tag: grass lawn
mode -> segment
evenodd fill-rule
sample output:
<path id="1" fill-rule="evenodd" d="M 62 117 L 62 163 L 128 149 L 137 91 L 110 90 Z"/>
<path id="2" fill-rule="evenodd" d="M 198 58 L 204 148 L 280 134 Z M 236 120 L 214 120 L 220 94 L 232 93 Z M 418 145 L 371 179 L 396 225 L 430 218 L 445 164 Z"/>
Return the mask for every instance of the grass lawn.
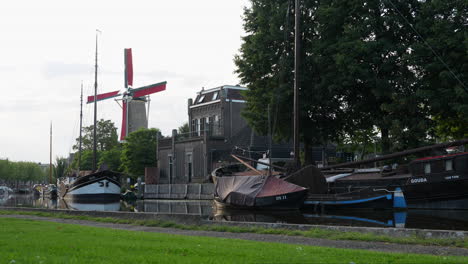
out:
<path id="1" fill-rule="evenodd" d="M 0 263 L 357 263 L 468 263 L 468 258 L 385 253 L 380 253 L 361 250 L 351 250 L 304 246 L 204 237 L 197 237 L 118 230 L 48 222 L 7 218 L 0 218 Z"/>
<path id="2" fill-rule="evenodd" d="M 146 220 L 128 219 L 105 217 L 94 217 L 86 215 L 74 215 L 58 212 L 49 212 L 15 211 L 0 210 L 0 215 L 18 214 L 23 215 L 33 215 L 37 216 L 68 219 L 85 220 L 100 222 L 137 225 L 144 226 L 170 228 L 175 228 L 185 230 L 199 230 L 238 233 L 279 234 L 277 235 L 299 236 L 315 238 L 321 238 L 333 240 L 352 240 L 373 242 L 371 241 L 404 244 L 444 246 L 468 248 L 468 238 L 429 238 L 412 235 L 407 237 L 394 237 L 386 235 L 379 235 L 370 233 L 346 232 L 316 228 L 312 228 L 308 230 L 292 230 L 272 228 L 250 227 L 245 227 L 222 225 L 216 223 L 208 225 L 186 225 L 167 221 L 153 220 Z"/>

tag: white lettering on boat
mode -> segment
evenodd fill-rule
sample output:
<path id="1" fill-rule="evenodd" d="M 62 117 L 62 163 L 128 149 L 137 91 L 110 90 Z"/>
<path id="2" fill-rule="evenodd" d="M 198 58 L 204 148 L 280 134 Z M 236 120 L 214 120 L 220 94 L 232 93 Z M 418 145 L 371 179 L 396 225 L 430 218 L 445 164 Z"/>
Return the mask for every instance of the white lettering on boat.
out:
<path id="1" fill-rule="evenodd" d="M 446 180 L 459 179 L 459 176 L 458 175 L 454 175 L 452 176 L 448 176 L 444 177 L 445 179 Z"/>
<path id="2" fill-rule="evenodd" d="M 280 195 L 282 196 L 277 196 L 274 198 L 278 201 L 282 200 L 286 200 L 287 198 L 287 196 L 285 195 Z"/>
<path id="3" fill-rule="evenodd" d="M 416 179 L 411 179 L 411 181 L 409 181 L 413 184 L 414 183 L 422 183 L 427 182 L 427 178 L 414 178 Z"/>

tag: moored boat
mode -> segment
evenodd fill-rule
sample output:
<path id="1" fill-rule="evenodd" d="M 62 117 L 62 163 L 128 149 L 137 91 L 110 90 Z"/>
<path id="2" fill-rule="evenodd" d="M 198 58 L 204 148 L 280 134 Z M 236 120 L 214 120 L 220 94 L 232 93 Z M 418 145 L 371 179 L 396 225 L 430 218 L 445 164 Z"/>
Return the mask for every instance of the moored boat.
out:
<path id="1" fill-rule="evenodd" d="M 120 199 L 120 174 L 106 169 L 101 169 L 93 173 L 89 173 L 79 176 L 76 175 L 63 178 L 58 181 L 59 198 L 70 199 L 74 201 L 87 202 L 111 201 Z"/>
<path id="2" fill-rule="evenodd" d="M 228 167 L 219 168 L 212 173 L 215 183 L 215 191 L 214 195 L 216 204 L 221 207 L 268 209 L 296 209 L 302 206 L 307 194 L 307 189 L 303 187 L 287 182 L 272 175 L 260 175 L 256 174 L 252 171 L 234 172 Z M 238 170 L 238 163 L 230 168 L 234 170 Z"/>
<path id="3" fill-rule="evenodd" d="M 391 191 L 401 187 L 409 208 L 440 209 L 468 209 L 468 152 L 442 155 L 433 156 L 416 159 L 405 166 L 385 167 L 379 170 L 372 170 L 350 169 L 337 173 L 332 170 L 327 170 L 323 171 L 327 177 L 327 181 L 331 189 L 338 193 L 345 192 L 367 188 L 384 189 Z"/>
<path id="4" fill-rule="evenodd" d="M 346 193 L 315 194 L 309 194 L 304 203 L 305 207 L 312 207 L 316 210 L 318 209 L 322 210 L 345 209 L 406 209 L 407 206 L 405 198 L 400 188 L 398 188 L 394 191 L 392 191 L 369 189 Z"/>

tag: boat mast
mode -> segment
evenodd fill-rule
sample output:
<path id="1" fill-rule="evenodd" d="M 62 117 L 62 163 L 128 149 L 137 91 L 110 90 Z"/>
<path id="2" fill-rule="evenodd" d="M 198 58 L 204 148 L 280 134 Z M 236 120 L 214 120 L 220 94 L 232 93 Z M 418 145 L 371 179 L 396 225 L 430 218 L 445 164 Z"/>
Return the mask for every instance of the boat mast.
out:
<path id="1" fill-rule="evenodd" d="M 53 183 L 52 182 L 52 121 L 50 124 L 50 154 L 49 171 L 49 184 Z"/>
<path id="2" fill-rule="evenodd" d="M 95 69 L 94 90 L 94 116 L 93 137 L 93 171 L 96 171 L 97 165 L 97 127 L 96 129 L 97 123 L 97 83 L 98 55 L 98 34 L 99 30 L 96 30 L 96 34 L 95 53 Z"/>
<path id="3" fill-rule="evenodd" d="M 83 103 L 83 83 L 81 83 L 81 88 L 80 105 L 80 123 L 79 140 L 79 148 L 78 165 L 78 171 L 80 171 L 81 167 L 81 162 L 82 144 L 82 119 L 83 115 L 82 111 Z"/>
<path id="4" fill-rule="evenodd" d="M 270 104 L 268 104 L 268 136 L 269 134 L 268 141 L 268 145 L 269 150 L 268 161 L 269 164 L 268 169 L 268 176 L 271 176 L 272 174 L 272 138 L 271 119 L 270 108 Z"/>
<path id="5" fill-rule="evenodd" d="M 298 169 L 301 166 L 300 161 L 300 153 L 299 144 L 300 146 L 299 137 L 299 88 L 300 84 L 299 80 L 300 54 L 300 27 L 299 29 L 300 23 L 300 0 L 295 0 L 295 44 L 294 67 L 294 112 L 293 110 L 294 116 L 293 134 L 294 148 L 294 159 L 295 165 Z"/>

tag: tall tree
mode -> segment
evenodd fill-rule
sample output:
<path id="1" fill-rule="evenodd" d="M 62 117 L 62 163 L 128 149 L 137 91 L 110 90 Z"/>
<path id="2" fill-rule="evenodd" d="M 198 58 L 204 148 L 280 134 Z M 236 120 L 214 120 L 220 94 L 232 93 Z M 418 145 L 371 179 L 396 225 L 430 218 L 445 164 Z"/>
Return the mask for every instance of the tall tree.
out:
<path id="1" fill-rule="evenodd" d="M 46 175 L 44 171 L 40 167 L 38 164 L 31 162 L 13 162 L 6 160 L 0 160 L 0 179 L 7 182 L 15 182 L 38 181 L 46 181 Z"/>
<path id="2" fill-rule="evenodd" d="M 185 134 L 189 133 L 189 127 L 188 122 L 185 122 L 185 123 L 181 125 L 178 129 L 178 134 Z"/>
<path id="3" fill-rule="evenodd" d="M 351 112 L 358 113 L 353 121 L 360 128 L 369 129 L 374 127 L 380 132 L 383 152 L 418 146 L 425 138 L 431 127 L 431 123 L 427 115 L 427 108 L 417 94 L 419 87 L 417 76 L 414 72 L 414 64 L 411 58 L 411 48 L 417 35 L 411 27 L 420 7 L 420 2 L 415 0 L 403 1 L 340 1 L 342 10 L 348 9 L 353 11 L 345 13 L 342 26 L 342 35 L 336 43 L 336 49 L 332 55 L 335 59 L 337 70 L 336 74 L 341 75 L 341 86 L 346 88 L 349 92 L 344 96 Z M 330 3 L 327 8 L 336 7 L 335 3 Z M 324 21 L 331 21 L 333 17 L 325 17 Z M 345 132 L 352 134 L 352 129 Z"/>
<path id="4" fill-rule="evenodd" d="M 93 168 L 93 151 L 92 149 L 88 149 L 81 152 L 81 159 L 80 170 L 92 170 Z M 76 169 L 78 168 L 78 155 L 76 154 L 70 166 L 71 168 Z M 99 160 L 102 152 L 98 150 L 97 155 L 97 160 Z"/>
<path id="5" fill-rule="evenodd" d="M 97 149 L 101 151 L 110 150 L 119 144 L 118 140 L 117 129 L 112 121 L 108 120 L 100 119 L 97 123 Z M 93 150 L 93 138 L 94 124 L 83 128 L 82 145 L 83 150 Z M 73 147 L 74 150 L 78 150 L 79 146 L 79 138 L 76 138 L 76 143 Z"/>
<path id="6" fill-rule="evenodd" d="M 67 163 L 67 159 L 62 157 L 57 157 L 55 163 L 55 165 L 53 169 L 53 175 L 55 179 L 56 179 L 60 178 L 64 176 L 67 169 L 68 164 Z"/>
<path id="7" fill-rule="evenodd" d="M 433 0 L 425 2 L 421 9 L 420 14 L 415 21 L 415 29 L 418 33 L 418 37 L 413 47 L 412 58 L 415 62 L 415 70 L 421 80 L 421 88 L 419 94 L 429 108 L 432 116 L 437 125 L 438 135 L 444 140 L 464 138 L 468 137 L 468 35 L 467 31 L 468 11 L 467 1 L 455 1 Z"/>
<path id="8" fill-rule="evenodd" d="M 115 171 L 120 171 L 122 152 L 122 145 L 121 147 L 120 145 L 115 147 L 110 150 L 102 151 L 100 154 L 100 156 L 98 164 L 100 166 L 104 164 L 106 164 L 110 170 Z"/>
<path id="9" fill-rule="evenodd" d="M 421 19 L 426 22 L 432 17 L 423 12 L 425 8 L 432 9 L 427 1 L 409 0 L 405 1 L 393 0 L 325 0 L 320 1 L 302 1 L 301 12 L 301 41 L 302 45 L 300 91 L 300 114 L 301 136 L 305 146 L 305 160 L 310 162 L 309 146 L 316 144 L 321 144 L 346 138 L 362 137 L 361 131 L 371 131 L 365 141 L 369 141 L 374 131 L 379 131 L 383 152 L 415 147 L 425 142 L 432 131 L 435 113 L 441 113 L 428 103 L 427 97 L 420 96 L 422 83 L 420 65 L 425 64 L 414 59 L 419 34 L 412 27 Z M 243 115 L 258 133 L 267 133 L 266 110 L 268 104 L 273 105 L 275 123 L 273 131 L 276 137 L 291 138 L 293 56 L 293 1 L 281 0 L 276 1 L 252 0 L 252 5 L 244 11 L 244 28 L 246 32 L 240 52 L 235 58 L 238 73 L 242 83 L 250 88 L 245 94 L 247 102 Z M 437 89 L 437 85 L 427 81 L 432 89 Z M 466 100 L 456 107 L 466 108 Z"/>
<path id="10" fill-rule="evenodd" d="M 145 175 L 144 174 L 145 167 L 152 167 L 156 166 L 156 153 L 157 135 L 160 129 L 152 128 L 150 129 L 140 129 L 131 133 L 127 136 L 126 141 L 123 145 L 123 148 L 121 160 L 121 170 L 134 177 Z"/>

